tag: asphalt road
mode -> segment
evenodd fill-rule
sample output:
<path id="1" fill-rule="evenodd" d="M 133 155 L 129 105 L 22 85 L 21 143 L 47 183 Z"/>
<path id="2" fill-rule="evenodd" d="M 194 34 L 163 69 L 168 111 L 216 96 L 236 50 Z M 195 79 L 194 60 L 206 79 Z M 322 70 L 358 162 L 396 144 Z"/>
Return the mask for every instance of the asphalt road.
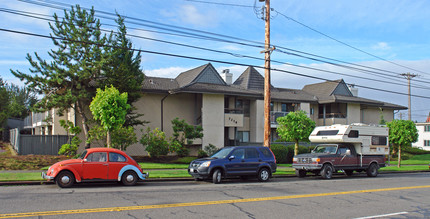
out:
<path id="1" fill-rule="evenodd" d="M 379 218 L 430 218 L 430 173 L 408 173 L 406 174 L 382 174 L 374 178 L 367 177 L 363 174 L 351 177 L 337 176 L 330 180 L 323 180 L 317 177 L 297 178 L 277 178 L 265 183 L 261 183 L 255 180 L 229 180 L 217 185 L 207 182 L 182 181 L 164 182 L 143 182 L 136 186 L 130 187 L 125 187 L 115 183 L 95 184 L 86 184 L 78 185 L 70 189 L 60 189 L 55 184 L 31 186 L 0 186 L 0 218 L 20 217 L 35 218 L 270 218 Z"/>

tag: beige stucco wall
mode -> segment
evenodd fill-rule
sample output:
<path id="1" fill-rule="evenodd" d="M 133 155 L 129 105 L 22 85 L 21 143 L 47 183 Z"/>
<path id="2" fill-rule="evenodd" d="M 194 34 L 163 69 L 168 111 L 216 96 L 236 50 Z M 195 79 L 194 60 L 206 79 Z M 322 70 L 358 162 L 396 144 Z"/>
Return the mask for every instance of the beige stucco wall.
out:
<path id="1" fill-rule="evenodd" d="M 207 94 L 203 94 L 202 99 L 202 126 L 204 135 L 202 145 L 205 146 L 211 144 L 215 145 L 217 147 L 224 147 L 224 95 Z"/>
<path id="2" fill-rule="evenodd" d="M 371 108 L 363 109 L 361 110 L 362 116 L 362 123 L 369 124 L 379 124 L 380 118 L 380 109 L 375 107 L 376 108 Z M 394 111 L 392 110 L 384 109 L 383 112 L 383 116 L 385 121 L 388 122 L 393 120 L 394 116 Z"/>
<path id="3" fill-rule="evenodd" d="M 347 105 L 347 116 L 346 123 L 348 124 L 357 123 L 361 123 L 361 117 L 360 108 L 360 104 L 354 104 L 350 103 L 348 104 Z"/>
<path id="4" fill-rule="evenodd" d="M 250 142 L 263 142 L 264 140 L 264 100 L 254 100 L 256 101 L 251 101 L 250 106 L 250 116 L 251 120 L 249 128 L 250 128 Z"/>

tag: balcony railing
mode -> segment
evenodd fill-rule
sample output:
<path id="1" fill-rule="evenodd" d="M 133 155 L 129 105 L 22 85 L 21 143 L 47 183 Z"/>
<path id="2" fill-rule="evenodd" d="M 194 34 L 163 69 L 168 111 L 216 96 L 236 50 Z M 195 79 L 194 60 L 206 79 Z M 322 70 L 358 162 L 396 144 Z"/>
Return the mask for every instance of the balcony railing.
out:
<path id="1" fill-rule="evenodd" d="M 338 112 L 340 113 L 327 113 L 325 114 L 325 118 L 346 118 L 346 115 L 344 113 Z M 324 118 L 324 114 L 319 114 L 319 118 Z"/>
<path id="2" fill-rule="evenodd" d="M 270 114 L 270 123 L 275 125 L 279 124 L 277 122 L 277 118 L 282 117 L 283 117 L 289 113 L 290 112 L 279 112 L 271 111 Z"/>

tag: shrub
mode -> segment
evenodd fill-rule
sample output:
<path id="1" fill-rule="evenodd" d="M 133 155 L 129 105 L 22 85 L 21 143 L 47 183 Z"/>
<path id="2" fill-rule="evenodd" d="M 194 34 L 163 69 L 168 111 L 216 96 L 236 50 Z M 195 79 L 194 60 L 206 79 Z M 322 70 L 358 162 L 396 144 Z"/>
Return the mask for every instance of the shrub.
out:
<path id="1" fill-rule="evenodd" d="M 198 151 L 198 158 L 208 157 L 208 154 L 206 153 L 207 152 L 201 149 L 199 150 Z"/>
<path id="2" fill-rule="evenodd" d="M 288 154 L 288 148 L 286 146 L 279 144 L 273 144 L 272 146 L 271 144 L 271 149 L 274 154 L 276 158 L 277 163 L 287 163 L 288 159 L 287 160 Z"/>
<path id="3" fill-rule="evenodd" d="M 141 144 L 146 147 L 145 149 L 149 154 L 150 156 L 157 157 L 163 155 L 167 155 L 169 151 L 169 144 L 167 140 L 166 139 L 165 133 L 161 131 L 157 128 L 151 131 L 149 127 L 145 133 L 140 140 Z"/>
<path id="4" fill-rule="evenodd" d="M 277 161 L 277 163 L 292 163 L 292 162 L 294 155 L 294 145 L 284 146 L 286 145 L 277 144 L 273 144 L 272 146 L 271 144 L 271 149 L 275 156 Z M 303 146 L 299 145 L 299 147 L 298 154 L 309 153 L 311 149 L 310 147 Z"/>
<path id="5" fill-rule="evenodd" d="M 78 146 L 74 144 L 63 144 L 58 152 L 59 155 L 74 156 L 76 155 L 78 148 Z"/>
<path id="6" fill-rule="evenodd" d="M 423 150 L 415 147 L 407 147 L 403 149 L 402 148 L 402 152 L 409 153 L 413 155 L 429 154 L 430 154 L 430 151 Z"/>
<path id="7" fill-rule="evenodd" d="M 207 154 L 207 156 L 210 156 L 214 154 L 219 150 L 215 145 L 211 144 L 210 144 L 206 146 L 205 145 L 204 150 Z"/>

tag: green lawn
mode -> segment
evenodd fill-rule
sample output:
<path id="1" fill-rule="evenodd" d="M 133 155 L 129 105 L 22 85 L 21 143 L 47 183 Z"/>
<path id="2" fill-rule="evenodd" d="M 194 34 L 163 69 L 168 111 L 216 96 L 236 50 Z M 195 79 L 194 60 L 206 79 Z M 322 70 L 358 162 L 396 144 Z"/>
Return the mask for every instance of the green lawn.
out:
<path id="1" fill-rule="evenodd" d="M 168 164 L 162 163 L 139 163 L 139 164 L 142 168 L 144 171 L 152 169 L 186 169 L 188 168 L 188 164 L 174 164 L 166 163 Z"/>

